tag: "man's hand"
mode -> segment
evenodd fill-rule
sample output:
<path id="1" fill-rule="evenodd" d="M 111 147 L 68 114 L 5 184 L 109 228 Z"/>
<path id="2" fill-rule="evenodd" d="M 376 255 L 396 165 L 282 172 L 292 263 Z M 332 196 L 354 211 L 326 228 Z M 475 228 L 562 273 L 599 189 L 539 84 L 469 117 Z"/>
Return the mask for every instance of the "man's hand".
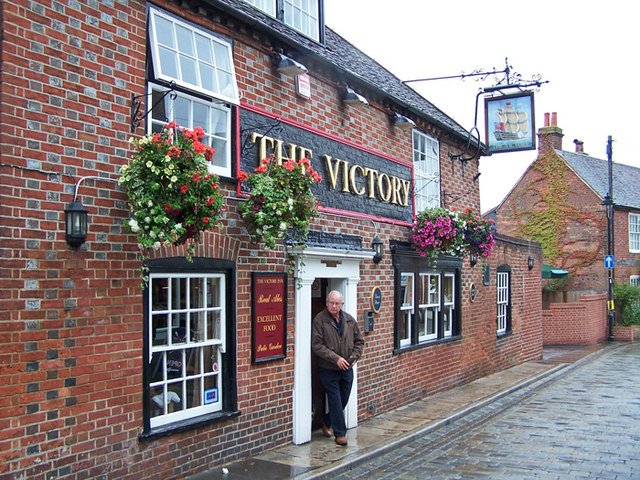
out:
<path id="1" fill-rule="evenodd" d="M 338 367 L 342 370 L 346 370 L 350 368 L 351 366 L 348 361 L 341 357 L 340 357 L 336 363 Z"/>

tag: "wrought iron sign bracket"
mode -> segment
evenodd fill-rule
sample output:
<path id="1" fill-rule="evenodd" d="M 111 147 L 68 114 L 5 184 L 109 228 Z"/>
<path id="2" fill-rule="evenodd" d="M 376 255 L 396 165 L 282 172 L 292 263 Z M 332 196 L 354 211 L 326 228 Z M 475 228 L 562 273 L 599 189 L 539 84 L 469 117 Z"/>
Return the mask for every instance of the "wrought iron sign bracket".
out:
<path id="1" fill-rule="evenodd" d="M 131 99 L 131 133 L 134 133 L 136 129 L 140 124 L 153 109 L 170 94 L 173 101 L 177 95 L 175 91 L 176 84 L 172 81 L 169 85 L 169 89 L 165 91 L 163 95 L 153 103 L 149 109 L 145 112 L 141 112 L 142 102 L 143 104 L 142 98 L 147 96 L 150 94 L 144 94 L 138 95 L 132 94 Z"/>

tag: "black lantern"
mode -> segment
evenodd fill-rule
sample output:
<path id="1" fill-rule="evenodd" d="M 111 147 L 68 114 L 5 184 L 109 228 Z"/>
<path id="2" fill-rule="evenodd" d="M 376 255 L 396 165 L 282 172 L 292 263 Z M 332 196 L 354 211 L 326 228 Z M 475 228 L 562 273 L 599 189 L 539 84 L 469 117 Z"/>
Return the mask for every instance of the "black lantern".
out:
<path id="1" fill-rule="evenodd" d="M 473 254 L 470 254 L 470 266 L 473 267 L 477 264 L 478 259 L 477 255 Z"/>
<path id="2" fill-rule="evenodd" d="M 528 264 L 528 269 L 531 270 L 534 268 L 534 258 L 531 256 L 529 256 L 527 266 Z"/>
<path id="3" fill-rule="evenodd" d="M 377 264 L 381 262 L 383 258 L 383 249 L 384 245 L 383 242 L 377 234 L 372 241 L 372 248 L 374 251 L 374 255 L 372 259 L 373 263 Z"/>
<path id="4" fill-rule="evenodd" d="M 65 207 L 65 222 L 66 240 L 69 246 L 76 248 L 80 247 L 86 240 L 88 228 L 88 212 L 84 207 L 81 202 L 74 200 Z"/>

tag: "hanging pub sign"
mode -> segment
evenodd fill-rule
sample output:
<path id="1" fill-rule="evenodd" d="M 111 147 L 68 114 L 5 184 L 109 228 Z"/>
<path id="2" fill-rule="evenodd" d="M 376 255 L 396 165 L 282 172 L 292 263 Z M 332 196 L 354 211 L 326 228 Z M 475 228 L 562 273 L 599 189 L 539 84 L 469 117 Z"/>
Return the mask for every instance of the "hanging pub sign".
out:
<path id="1" fill-rule="evenodd" d="M 533 91 L 516 94 L 485 98 L 485 144 L 490 152 L 497 153 L 536 149 L 535 135 Z"/>
<path id="2" fill-rule="evenodd" d="M 253 363 L 259 363 L 284 358 L 286 354 L 286 314 L 287 292 L 287 273 L 272 272 L 268 273 L 252 272 L 252 359 Z"/>

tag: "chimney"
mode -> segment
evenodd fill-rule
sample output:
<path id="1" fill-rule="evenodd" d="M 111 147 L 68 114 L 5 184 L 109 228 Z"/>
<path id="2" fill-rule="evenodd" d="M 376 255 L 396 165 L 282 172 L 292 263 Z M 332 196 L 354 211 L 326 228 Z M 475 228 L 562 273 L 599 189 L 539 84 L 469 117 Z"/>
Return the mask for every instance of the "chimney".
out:
<path id="1" fill-rule="evenodd" d="M 544 115 L 545 123 L 544 127 L 540 128 L 538 132 L 539 144 L 539 153 L 553 149 L 562 150 L 562 138 L 563 136 L 562 129 L 557 126 L 557 112 L 550 113 L 552 114 L 546 113 Z"/>
<path id="2" fill-rule="evenodd" d="M 579 153 L 584 154 L 584 142 L 580 140 L 576 139 L 573 140 L 575 141 L 573 141 L 576 146 L 576 153 Z"/>

